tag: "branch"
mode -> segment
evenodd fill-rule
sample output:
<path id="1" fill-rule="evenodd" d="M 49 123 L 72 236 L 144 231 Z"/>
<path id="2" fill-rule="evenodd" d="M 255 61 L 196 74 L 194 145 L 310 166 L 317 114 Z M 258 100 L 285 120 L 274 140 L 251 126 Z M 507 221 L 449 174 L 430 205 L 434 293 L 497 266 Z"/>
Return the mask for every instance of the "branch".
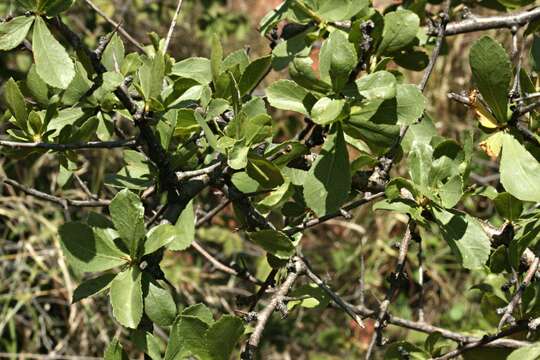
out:
<path id="1" fill-rule="evenodd" d="M 195 170 L 187 171 L 180 171 L 176 172 L 176 177 L 178 181 L 180 181 L 191 178 L 195 177 L 212 173 L 215 169 L 223 165 L 224 164 L 220 161 L 217 162 L 204 168 Z"/>
<path id="2" fill-rule="evenodd" d="M 177 20 L 182 4 L 182 0 L 178 0 L 177 6 L 175 12 L 175 13 L 171 22 L 165 42 L 164 46 L 163 53 L 166 54 L 171 39 L 173 35 Z"/>
<path id="3" fill-rule="evenodd" d="M 533 261 L 530 265 L 522 282 L 517 289 L 510 302 L 507 306 L 501 319 L 498 325 L 499 332 L 507 322 L 512 319 L 512 314 L 515 308 L 520 301 L 525 290 L 529 285 L 534 277 L 538 269 L 540 261 L 540 257 L 535 257 Z"/>
<path id="4" fill-rule="evenodd" d="M 451 0 L 447 0 L 444 11 L 440 17 L 440 22 L 438 26 L 437 33 L 437 39 L 435 47 L 432 53 L 428 64 L 418 87 L 422 92 L 424 91 L 437 59 L 440 53 L 443 43 L 444 38 L 446 34 L 446 30 L 449 19 L 449 13 L 451 4 Z"/>
<path id="5" fill-rule="evenodd" d="M 52 150 L 60 151 L 73 150 L 98 149 L 109 149 L 135 146 L 137 143 L 136 139 L 127 139 L 129 140 L 105 141 L 94 141 L 83 143 L 70 143 L 64 144 L 37 142 L 20 142 L 16 141 L 0 140 L 0 146 L 12 148 L 28 148 Z"/>
<path id="6" fill-rule="evenodd" d="M 231 267 L 224 264 L 217 259 L 206 250 L 195 240 L 191 244 L 196 251 L 202 256 L 208 260 L 216 269 L 220 271 L 243 279 L 253 283 L 257 285 L 261 285 L 264 283 L 247 272 L 239 272 Z"/>
<path id="7" fill-rule="evenodd" d="M 459 343 L 473 343 L 479 341 L 481 338 L 466 335 L 422 322 L 417 322 L 405 319 L 388 314 L 386 320 L 389 324 L 428 334 L 440 333 L 442 337 L 452 340 Z M 529 342 L 511 339 L 498 339 L 483 345 L 483 346 L 494 347 L 517 348 L 529 345 L 531 344 Z M 355 312 L 365 318 L 375 318 L 377 315 L 377 311 L 372 310 L 365 307 L 356 307 Z"/>
<path id="8" fill-rule="evenodd" d="M 66 199 L 42 192 L 33 188 L 28 187 L 19 183 L 14 180 L 0 177 L 0 181 L 13 187 L 29 195 L 46 201 L 51 202 L 65 209 L 69 206 L 78 207 L 105 207 L 110 204 L 110 200 L 76 200 Z"/>
<path id="9" fill-rule="evenodd" d="M 384 196 L 384 192 L 381 192 L 370 195 L 366 195 L 362 198 L 342 207 L 339 211 L 309 220 L 301 225 L 288 229 L 284 231 L 289 237 L 299 232 L 301 232 L 307 229 L 321 224 L 322 223 L 335 218 L 343 216 L 346 216 L 347 212 L 366 204 L 376 199 L 380 198 Z"/>
<path id="10" fill-rule="evenodd" d="M 255 352 L 259 345 L 262 334 L 267 324 L 267 323 L 275 309 L 281 304 L 299 275 L 304 272 L 305 268 L 303 262 L 297 258 L 293 258 L 292 263 L 289 267 L 289 272 L 286 278 L 275 293 L 273 294 L 269 304 L 257 315 L 257 322 L 252 333 L 251 334 L 244 350 L 241 355 L 241 359 L 246 360 L 254 360 Z"/>
<path id="11" fill-rule="evenodd" d="M 527 11 L 498 16 L 480 17 L 473 17 L 462 21 L 452 22 L 447 25 L 445 33 L 447 36 L 478 31 L 491 29 L 519 27 L 523 26 L 534 20 L 540 19 L 540 6 Z M 427 32 L 430 35 L 436 35 L 438 32 L 434 29 Z"/>
<path id="12" fill-rule="evenodd" d="M 520 332 L 529 328 L 528 321 L 521 320 L 517 324 L 510 327 L 504 330 L 492 335 L 484 335 L 481 339 L 471 342 L 469 342 L 462 346 L 442 356 L 436 358 L 433 360 L 446 360 L 454 358 L 460 355 L 467 350 L 484 346 L 504 337 Z"/>
<path id="13" fill-rule="evenodd" d="M 392 300 L 399 290 L 398 285 L 399 280 L 404 276 L 404 268 L 407 256 L 409 246 L 415 226 L 414 221 L 409 221 L 404 235 L 400 245 L 397 265 L 396 266 L 396 272 L 391 275 L 390 286 L 388 290 L 384 301 L 381 303 L 375 324 L 375 331 L 373 335 L 368 349 L 366 355 L 366 359 L 371 359 L 372 354 L 375 344 L 382 345 L 382 332 L 385 327 L 388 314 L 388 308 Z"/>
<path id="14" fill-rule="evenodd" d="M 328 286 L 325 283 L 320 277 L 313 272 L 312 268 L 305 257 L 299 256 L 304 265 L 306 270 L 306 275 L 330 297 L 337 305 L 339 307 L 347 313 L 359 326 L 363 328 L 364 326 L 362 319 L 356 314 L 353 307 L 348 304 Z"/>
<path id="15" fill-rule="evenodd" d="M 120 33 L 139 50 L 144 53 L 146 52 L 143 46 L 135 39 L 122 27 L 120 23 L 118 23 L 112 19 L 96 5 L 90 0 L 85 0 L 86 3 L 98 14 L 102 17 L 115 28 L 117 28 L 119 33 Z"/>

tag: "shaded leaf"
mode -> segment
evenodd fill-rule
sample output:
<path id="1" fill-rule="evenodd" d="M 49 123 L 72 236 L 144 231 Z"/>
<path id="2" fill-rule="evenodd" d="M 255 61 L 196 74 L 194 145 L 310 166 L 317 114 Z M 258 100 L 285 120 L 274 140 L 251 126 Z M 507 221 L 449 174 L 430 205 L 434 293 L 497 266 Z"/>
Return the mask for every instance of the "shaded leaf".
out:
<path id="1" fill-rule="evenodd" d="M 94 230 L 84 223 L 76 222 L 70 222 L 62 225 L 59 229 L 59 234 L 64 255 L 68 258 L 69 263 L 75 268 L 82 271 L 91 272 L 104 271 L 122 265 L 128 261 L 128 256 L 124 253 L 113 243 L 113 239 L 107 236 L 105 230 L 96 229 Z"/>
<path id="2" fill-rule="evenodd" d="M 508 94 L 512 77 L 512 66 L 509 58 L 503 47 L 496 41 L 488 36 L 484 36 L 475 42 L 470 50 L 469 60 L 474 81 L 483 97 L 493 112 L 497 120 L 501 123 L 506 123 L 508 119 Z"/>
<path id="3" fill-rule="evenodd" d="M 72 303 L 75 303 L 85 298 L 95 295 L 104 291 L 109 288 L 110 284 L 115 277 L 115 274 L 111 273 L 106 273 L 99 276 L 85 281 L 76 288 L 73 293 Z"/>
<path id="4" fill-rule="evenodd" d="M 319 155 L 309 171 L 304 184 L 304 197 L 307 205 L 314 211 L 317 216 L 322 216 L 337 211 L 347 198 L 351 187 L 351 179 L 348 154 L 343 133 L 339 125 L 335 132 L 327 137 Z"/>
<path id="5" fill-rule="evenodd" d="M 275 230 L 268 229 L 250 233 L 249 235 L 250 239 L 259 245 L 266 251 L 281 259 L 287 259 L 294 254 L 295 247 L 291 240 L 285 233 Z"/>

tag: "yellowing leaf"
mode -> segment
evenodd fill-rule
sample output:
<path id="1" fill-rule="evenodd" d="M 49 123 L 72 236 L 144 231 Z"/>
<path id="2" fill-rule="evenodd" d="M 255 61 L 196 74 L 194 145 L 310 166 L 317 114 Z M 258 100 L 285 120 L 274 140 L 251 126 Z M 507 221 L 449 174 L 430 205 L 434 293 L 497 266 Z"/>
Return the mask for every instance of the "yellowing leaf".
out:
<path id="1" fill-rule="evenodd" d="M 474 110 L 479 121 L 482 126 L 489 129 L 495 129 L 501 127 L 498 123 L 496 119 L 489 109 L 483 104 L 483 102 L 478 99 L 478 93 L 475 89 L 468 98 L 471 100 L 471 106 Z"/>
<path id="2" fill-rule="evenodd" d="M 502 144 L 502 138 L 503 132 L 498 132 L 493 134 L 479 144 L 480 148 L 489 156 L 494 160 L 499 156 Z"/>

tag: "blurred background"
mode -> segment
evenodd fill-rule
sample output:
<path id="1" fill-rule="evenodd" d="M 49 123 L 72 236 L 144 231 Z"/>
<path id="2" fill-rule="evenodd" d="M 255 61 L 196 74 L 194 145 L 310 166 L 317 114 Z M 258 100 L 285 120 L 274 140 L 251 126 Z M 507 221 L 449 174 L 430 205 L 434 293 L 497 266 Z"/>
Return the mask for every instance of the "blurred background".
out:
<path id="1" fill-rule="evenodd" d="M 114 323 L 106 296 L 99 295 L 70 306 L 71 294 L 83 276 L 69 269 L 60 255 L 57 229 L 65 220 L 63 211 L 55 205 L 15 192 L 12 188 L 0 185 L 0 358 L 88 359 L 102 356 L 105 347 L 120 330 Z M 385 297 L 386 276 L 394 270 L 397 246 L 407 220 L 403 215 L 374 214 L 369 206 L 356 211 L 352 220 L 333 220 L 308 232 L 303 240 L 304 252 L 318 271 L 338 293 L 353 303 L 364 303 L 373 308 Z M 458 331 L 466 331 L 473 328 L 490 328 L 497 319 L 478 316 L 488 304 L 480 304 L 480 291 L 470 288 L 482 282 L 502 286 L 500 278 L 486 279 L 481 271 L 473 273 L 460 269 L 445 242 L 434 232 L 422 231 L 425 270 L 423 296 L 419 296 L 418 274 L 410 269 L 418 269 L 417 244 L 412 245 L 407 270 L 410 279 L 403 284 L 399 298 L 390 305 L 392 314 L 416 320 L 419 304 L 423 304 L 425 321 Z M 309 359 L 313 360 L 356 359 L 366 350 L 373 331 L 373 323 L 368 319 L 365 330 L 358 328 L 341 311 L 330 306 L 324 309 L 293 308 L 285 320 L 275 314 L 265 332 L 261 359 Z M 227 53 L 242 47 L 248 47 L 253 57 L 269 53 L 269 42 L 257 32 L 258 21 L 271 9 L 279 4 L 280 0 L 184 0 L 169 53 L 178 60 L 192 56 L 208 57 L 211 34 L 218 34 Z M 94 48 L 99 38 L 114 28 L 90 7 L 96 6 L 108 17 L 118 22 L 140 43 L 149 44 L 149 33 L 154 32 L 162 37 L 166 35 L 177 4 L 175 0 L 79 0 L 67 14 L 69 25 Z M 88 184 L 92 192 L 109 199 L 114 190 L 101 185 L 103 177 L 121 166 L 121 151 L 88 151 L 76 178 L 64 179 L 59 171 L 59 164 L 52 155 L 19 159 L 0 153 L 0 172 L 22 183 L 53 194 L 82 198 L 86 196 L 78 181 Z M 219 313 L 234 313 L 242 299 L 257 291 L 252 286 L 218 272 L 195 252 L 189 250 L 179 253 L 168 253 L 163 262 L 167 277 L 177 288 L 184 306 L 202 301 Z M 438 132 L 458 139 L 461 131 L 475 127 L 473 117 L 462 105 L 450 102 L 446 95 L 451 91 L 469 90 L 470 80 L 467 48 L 480 34 L 473 33 L 449 38 L 428 85 L 429 113 Z M 226 209 L 209 227 L 198 230 L 197 238 L 223 262 L 237 264 L 247 261 L 258 277 L 264 278 L 269 270 L 265 261 L 257 261 L 257 249 L 244 241 L 233 219 L 231 209 Z M 23 51 L 0 54 L 0 85 L 10 77 L 21 80 L 31 63 L 30 53 Z M 471 214 L 500 223 L 489 203 L 470 198 L 463 204 Z M 390 326 L 385 333 L 393 340 L 424 341 L 425 335 Z M 494 169 L 488 159 L 476 162 L 472 172 L 484 181 Z M 289 113 L 277 112 L 273 115 L 285 129 L 302 120 Z M 206 211 L 220 202 L 219 195 L 211 192 L 196 205 Z M 15 0 L 1 0 L 0 17 L 10 16 Z M 510 38 L 510 31 L 491 31 L 492 35 L 507 45 Z M 493 10 L 468 4 L 475 14 L 489 15 Z M 287 77 L 287 71 L 273 72 L 265 81 Z M 422 72 L 409 71 L 406 75 L 413 82 L 419 82 Z M 375 5 L 380 10 L 400 2 L 378 1 Z M 137 50 L 129 41 L 125 41 L 126 49 Z M 436 15 L 438 5 L 427 5 Z M 5 126 L 0 119 L 0 133 L 5 134 Z M 359 291 L 361 278 L 366 292 Z"/>

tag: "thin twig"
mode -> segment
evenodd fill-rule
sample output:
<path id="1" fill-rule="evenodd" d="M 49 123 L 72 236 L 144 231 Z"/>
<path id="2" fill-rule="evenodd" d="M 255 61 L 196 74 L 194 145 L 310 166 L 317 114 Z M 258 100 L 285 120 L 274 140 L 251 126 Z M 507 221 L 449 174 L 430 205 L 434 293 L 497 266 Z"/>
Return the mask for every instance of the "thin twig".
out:
<path id="1" fill-rule="evenodd" d="M 447 25 L 449 20 L 449 13 L 451 4 L 451 0 L 447 0 L 444 11 L 440 14 L 440 22 L 438 26 L 437 33 L 437 37 L 436 44 L 431 55 L 428 65 L 425 70 L 422 78 L 418 86 L 419 89 L 423 92 L 426 86 L 430 76 L 434 68 L 436 61 L 440 54 L 444 39 Z"/>
<path id="2" fill-rule="evenodd" d="M 198 219 L 196 223 L 196 227 L 200 227 L 206 223 L 210 222 L 215 216 L 231 203 L 231 201 L 227 199 L 221 203 L 202 217 L 202 218 Z"/>
<path id="3" fill-rule="evenodd" d="M 217 162 L 204 168 L 195 170 L 187 171 L 180 171 L 176 172 L 176 176 L 178 181 L 180 181 L 202 175 L 206 175 L 211 173 L 217 168 L 223 165 L 224 164 L 220 161 Z"/>
<path id="4" fill-rule="evenodd" d="M 454 358 L 460 355 L 467 350 L 484 346 L 497 340 L 524 330 L 528 329 L 528 321 L 521 321 L 516 324 L 510 327 L 493 335 L 485 335 L 480 339 L 476 341 L 467 343 L 464 345 L 454 350 L 449 352 L 442 356 L 436 358 L 433 360 L 446 360 Z"/>
<path id="5" fill-rule="evenodd" d="M 519 303 L 525 290 L 529 285 L 534 277 L 538 269 L 540 261 L 540 257 L 536 257 L 531 264 L 528 269 L 522 282 L 518 287 L 516 291 L 508 305 L 507 305 L 503 315 L 498 325 L 499 332 L 507 322 L 512 319 L 512 314 L 515 308 Z"/>
<path id="6" fill-rule="evenodd" d="M 527 11 L 512 13 L 507 15 L 483 17 L 477 16 L 463 20 L 449 23 L 446 28 L 446 35 L 448 36 L 471 32 L 474 32 L 484 30 L 502 28 L 511 28 L 514 26 L 520 27 L 525 25 L 532 21 L 540 18 L 540 6 Z M 435 35 L 437 31 L 430 31 L 428 35 Z"/>
<path id="7" fill-rule="evenodd" d="M 287 276 L 276 292 L 273 294 L 269 303 L 257 316 L 257 322 L 252 333 L 251 334 L 244 350 L 241 356 L 242 360 L 253 360 L 255 356 L 255 352 L 260 342 L 262 334 L 268 321 L 276 308 L 283 302 L 284 298 L 288 293 L 294 283 L 302 272 L 305 270 L 303 262 L 296 258 L 292 258 L 292 263 L 289 267 L 289 272 Z"/>
<path id="8" fill-rule="evenodd" d="M 340 308 L 346 312 L 359 326 L 363 328 L 364 324 L 360 316 L 357 315 L 352 307 L 348 304 L 325 283 L 318 275 L 314 273 L 311 266 L 305 257 L 299 256 L 305 266 L 306 270 L 306 275 L 330 297 L 336 304 Z"/>
<path id="9" fill-rule="evenodd" d="M 129 41 L 139 50 L 144 53 L 146 52 L 143 46 L 134 38 L 117 22 L 112 19 L 102 10 L 95 4 L 90 0 L 85 0 L 86 3 L 98 14 L 102 17 L 115 28 L 117 28 L 119 33 L 121 34 Z"/>
<path id="10" fill-rule="evenodd" d="M 195 250 L 205 258 L 218 270 L 225 273 L 247 280 L 253 283 L 258 285 L 262 285 L 264 283 L 252 275 L 246 272 L 240 272 L 224 264 L 218 260 L 206 250 L 195 240 L 191 244 Z"/>
<path id="11" fill-rule="evenodd" d="M 370 343 L 365 357 L 367 360 L 371 359 L 375 345 L 382 345 L 382 332 L 386 325 L 388 310 L 390 303 L 395 296 L 399 289 L 399 281 L 404 275 L 404 269 L 410 242 L 412 238 L 412 234 L 416 225 L 411 219 L 408 224 L 404 235 L 400 245 L 397 265 L 395 273 L 390 276 L 390 285 L 385 298 L 381 304 L 380 303 L 379 312 L 375 324 L 375 330 Z"/>
<path id="12" fill-rule="evenodd" d="M 366 204 L 376 199 L 384 197 L 384 192 L 380 192 L 371 195 L 367 195 L 360 199 L 352 202 L 347 205 L 343 206 L 339 211 L 309 220 L 304 223 L 303 224 L 286 230 L 285 233 L 290 236 L 303 231 L 307 229 L 318 225 L 332 219 L 343 216 L 347 212 Z"/>
<path id="13" fill-rule="evenodd" d="M 418 254 L 417 256 L 419 265 L 418 268 L 418 282 L 420 289 L 419 291 L 418 310 L 417 314 L 419 322 L 424 322 L 424 265 L 423 244 L 420 236 L 418 236 Z"/>
<path id="14" fill-rule="evenodd" d="M 40 191 L 33 188 L 28 187 L 19 183 L 14 180 L 0 177 L 0 181 L 13 187 L 27 194 L 40 199 L 56 204 L 65 209 L 70 206 L 75 207 L 105 207 L 110 204 L 110 200 L 77 200 L 67 199 L 59 197 L 46 193 Z"/>
<path id="15" fill-rule="evenodd" d="M 165 55 L 167 51 L 170 43 L 171 38 L 172 38 L 177 21 L 178 15 L 179 15 L 182 4 L 182 0 L 178 0 L 177 6 L 175 12 L 175 13 L 171 22 L 165 42 L 163 52 Z"/>
<path id="16" fill-rule="evenodd" d="M 398 317 L 388 314 L 387 317 L 387 323 L 400 327 L 428 334 L 440 333 L 442 337 L 463 344 L 476 342 L 480 340 L 480 338 L 459 333 L 440 327 L 439 327 L 422 322 L 417 322 Z M 483 346 L 494 347 L 519 348 L 530 344 L 529 342 L 512 339 L 498 339 L 483 345 Z M 364 318 L 376 318 L 378 313 L 377 311 L 366 308 L 366 307 L 361 306 L 356 308 L 355 311 Z"/>
<path id="17" fill-rule="evenodd" d="M 137 142 L 136 139 L 130 139 L 126 140 L 106 141 L 94 141 L 83 143 L 70 143 L 64 144 L 37 142 L 24 142 L 4 140 L 0 140 L 0 146 L 12 148 L 30 148 L 50 150 L 60 151 L 75 150 L 100 149 L 107 149 L 129 147 L 136 146 Z"/>
<path id="18" fill-rule="evenodd" d="M 73 173 L 73 175 L 75 179 L 83 191 L 90 199 L 97 200 L 98 198 L 98 196 L 92 193 L 85 183 L 80 177 L 80 176 L 75 173 Z"/>

